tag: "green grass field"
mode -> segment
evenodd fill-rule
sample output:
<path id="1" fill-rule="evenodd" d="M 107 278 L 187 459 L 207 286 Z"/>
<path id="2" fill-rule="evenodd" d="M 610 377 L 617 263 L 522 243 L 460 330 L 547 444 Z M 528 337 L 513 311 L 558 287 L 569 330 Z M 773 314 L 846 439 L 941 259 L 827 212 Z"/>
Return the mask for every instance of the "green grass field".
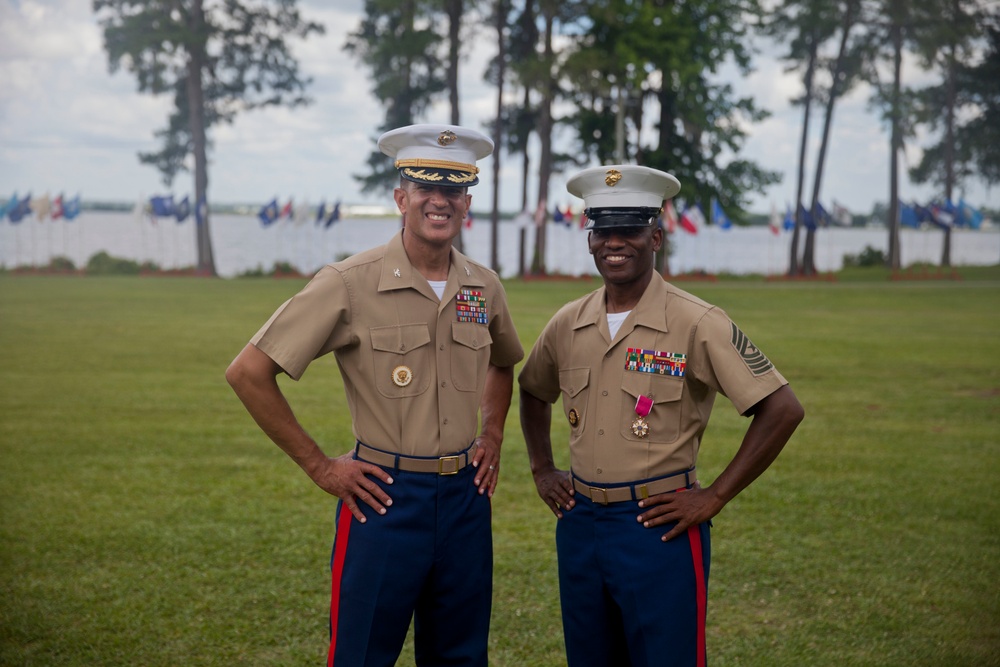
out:
<path id="1" fill-rule="evenodd" d="M 222 378 L 227 364 L 275 307 L 303 283 L 297 280 L 254 279 L 0 277 L 0 666 L 321 665 L 327 640 L 328 566 L 335 499 L 322 493 L 258 431 Z M 789 283 L 743 280 L 679 285 L 726 310 L 789 378 L 808 416 L 775 465 L 715 519 L 709 610 L 709 659 L 712 666 L 1000 665 L 1000 268 L 963 270 L 963 281 L 891 282 L 877 272 L 845 274 L 839 282 Z M 496 569 L 491 661 L 496 666 L 563 666 L 554 545 L 554 520 L 536 496 L 519 431 L 516 395 L 505 433 L 503 476 L 494 503 Z M 332 455 L 352 446 L 349 419 L 335 363 L 324 358 L 298 383 L 282 383 L 301 420 Z M 509 299 L 526 349 L 558 305 L 599 285 L 593 281 L 507 283 Z M 704 484 L 710 482 L 734 453 L 746 422 L 720 397 L 698 462 Z"/>

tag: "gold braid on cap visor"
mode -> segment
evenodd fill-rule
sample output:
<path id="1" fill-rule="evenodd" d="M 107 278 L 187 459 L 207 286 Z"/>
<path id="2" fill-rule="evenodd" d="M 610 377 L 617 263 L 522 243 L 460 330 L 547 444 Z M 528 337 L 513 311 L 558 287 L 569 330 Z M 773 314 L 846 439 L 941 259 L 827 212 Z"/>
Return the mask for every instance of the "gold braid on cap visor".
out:
<path id="1" fill-rule="evenodd" d="M 445 169 L 470 173 L 473 174 L 478 174 L 479 168 L 472 164 L 440 160 L 432 160 L 414 158 L 410 159 L 395 160 L 395 168 L 410 167 Z"/>

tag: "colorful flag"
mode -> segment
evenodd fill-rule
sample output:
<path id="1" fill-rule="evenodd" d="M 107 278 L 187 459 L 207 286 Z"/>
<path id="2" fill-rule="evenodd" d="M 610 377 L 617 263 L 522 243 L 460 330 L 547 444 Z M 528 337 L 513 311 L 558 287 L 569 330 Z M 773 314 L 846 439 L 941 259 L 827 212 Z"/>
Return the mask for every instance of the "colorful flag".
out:
<path id="1" fill-rule="evenodd" d="M 315 224 L 318 225 L 322 223 L 325 219 L 326 212 L 326 208 L 325 201 L 321 201 L 317 209 L 317 214 L 315 220 Z"/>
<path id="2" fill-rule="evenodd" d="M 291 198 L 281 210 L 280 217 L 289 219 L 293 219 L 293 201 Z"/>
<path id="3" fill-rule="evenodd" d="M 900 204 L 900 224 L 907 227 L 918 228 L 920 225 L 916 210 L 911 206 L 901 201 Z"/>
<path id="4" fill-rule="evenodd" d="M 311 207 L 307 199 L 302 205 L 294 207 L 294 214 L 292 219 L 295 226 L 302 226 L 307 220 L 310 215 Z"/>
<path id="5" fill-rule="evenodd" d="M 466 215 L 463 221 L 463 227 L 466 229 L 471 229 L 474 221 L 474 217 L 470 208 L 466 213 Z"/>
<path id="6" fill-rule="evenodd" d="M 680 225 L 686 231 L 692 234 L 697 234 L 699 228 L 705 224 L 705 218 L 703 212 L 698 204 L 693 204 L 695 205 L 686 207 L 680 218 Z"/>
<path id="7" fill-rule="evenodd" d="M 929 207 L 932 222 L 943 229 L 953 227 L 955 220 L 955 216 L 945 205 L 937 202 L 932 202 Z"/>
<path id="8" fill-rule="evenodd" d="M 326 220 L 324 227 L 325 229 L 330 227 L 336 222 L 340 219 L 340 201 L 336 201 L 334 205 L 332 210 Z"/>
<path id="9" fill-rule="evenodd" d="M 712 210 L 712 224 L 718 226 L 724 230 L 729 230 L 732 226 L 732 222 L 725 214 L 721 206 L 715 198 L 712 198 L 711 202 Z"/>
<path id="10" fill-rule="evenodd" d="M 548 217 L 547 208 L 547 203 L 546 199 L 541 199 L 539 203 L 534 215 L 534 222 L 536 226 L 540 227 L 544 225 Z"/>
<path id="11" fill-rule="evenodd" d="M 7 217 L 13 223 L 20 223 L 30 212 L 31 195 L 30 193 L 20 200 L 18 200 L 16 194 L 14 196 L 14 202 L 13 207 L 8 203 Z"/>
<path id="12" fill-rule="evenodd" d="M 276 197 L 268 203 L 262 206 L 258 214 L 258 217 L 265 228 L 277 220 L 279 214 Z"/>
<path id="13" fill-rule="evenodd" d="M 173 195 L 169 195 L 165 196 L 154 196 L 150 198 L 150 203 L 153 215 L 159 217 L 172 217 L 174 214 L 174 208 Z"/>
<path id="14" fill-rule="evenodd" d="M 661 215 L 666 233 L 671 234 L 675 233 L 678 225 L 678 218 L 675 209 L 671 200 L 668 199 Z"/>
<path id="15" fill-rule="evenodd" d="M 795 228 L 795 221 L 793 213 L 790 204 L 786 204 L 786 213 L 783 222 L 783 226 L 786 231 L 789 231 Z"/>
<path id="16" fill-rule="evenodd" d="M 34 198 L 30 203 L 30 208 L 40 222 L 41 221 L 49 217 L 51 209 L 51 201 L 49 196 L 47 193 L 39 197 Z"/>
<path id="17" fill-rule="evenodd" d="M 178 223 L 181 223 L 189 217 L 191 212 L 189 197 L 185 196 L 180 202 L 176 204 L 174 212 L 175 217 Z"/>
<path id="18" fill-rule="evenodd" d="M 80 195 L 78 194 L 72 199 L 64 201 L 63 206 L 63 215 L 66 220 L 70 221 L 79 216 L 81 209 Z"/>
<path id="19" fill-rule="evenodd" d="M 781 217 L 776 206 L 772 201 L 771 208 L 771 212 L 769 220 L 769 227 L 774 235 L 780 235 Z"/>
<path id="20" fill-rule="evenodd" d="M 51 216 L 53 220 L 56 220 L 62 218 L 64 213 L 63 208 L 63 195 L 61 192 L 53 201 L 52 211 Z"/>
<path id="21" fill-rule="evenodd" d="M 558 206 L 554 206 L 553 221 L 560 224 L 564 223 L 564 215 Z"/>
<path id="22" fill-rule="evenodd" d="M 836 200 L 833 200 L 833 219 L 838 225 L 845 226 L 853 226 L 853 216 L 849 210 L 844 206 L 840 205 Z"/>
<path id="23" fill-rule="evenodd" d="M 206 197 L 203 195 L 196 206 L 194 210 L 196 226 L 201 226 L 206 222 L 208 210 Z"/>
<path id="24" fill-rule="evenodd" d="M 959 209 L 963 224 L 968 226 L 973 229 L 977 230 L 981 228 L 983 217 L 982 212 L 964 201 L 963 197 L 959 202 Z"/>
<path id="25" fill-rule="evenodd" d="M 809 210 L 808 210 L 799 202 L 798 211 L 799 215 L 800 215 L 804 225 L 807 229 L 812 230 L 816 230 L 816 224 Z"/>

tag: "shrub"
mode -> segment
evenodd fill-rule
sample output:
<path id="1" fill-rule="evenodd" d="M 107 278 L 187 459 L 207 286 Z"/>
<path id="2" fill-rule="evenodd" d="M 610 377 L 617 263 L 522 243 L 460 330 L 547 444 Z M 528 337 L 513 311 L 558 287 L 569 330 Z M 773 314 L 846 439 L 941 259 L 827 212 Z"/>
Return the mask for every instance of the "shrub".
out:
<path id="1" fill-rule="evenodd" d="M 886 263 L 886 257 L 884 251 L 866 245 L 865 247 L 858 255 L 846 254 L 843 257 L 843 265 L 846 267 L 863 267 L 884 266 Z"/>
<path id="2" fill-rule="evenodd" d="M 87 263 L 86 272 L 90 275 L 138 275 L 140 272 L 140 265 L 136 261 L 111 256 L 106 251 L 101 251 L 90 257 Z"/>

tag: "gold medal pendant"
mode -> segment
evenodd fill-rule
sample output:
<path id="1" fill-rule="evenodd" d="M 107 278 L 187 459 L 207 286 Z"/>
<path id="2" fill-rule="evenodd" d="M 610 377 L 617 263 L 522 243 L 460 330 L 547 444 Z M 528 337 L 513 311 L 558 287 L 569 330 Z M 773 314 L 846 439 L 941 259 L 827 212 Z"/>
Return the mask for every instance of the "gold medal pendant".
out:
<path id="1" fill-rule="evenodd" d="M 631 430 L 636 437 L 643 438 L 647 436 L 649 432 L 649 425 L 642 416 L 638 416 L 632 423 Z"/>

